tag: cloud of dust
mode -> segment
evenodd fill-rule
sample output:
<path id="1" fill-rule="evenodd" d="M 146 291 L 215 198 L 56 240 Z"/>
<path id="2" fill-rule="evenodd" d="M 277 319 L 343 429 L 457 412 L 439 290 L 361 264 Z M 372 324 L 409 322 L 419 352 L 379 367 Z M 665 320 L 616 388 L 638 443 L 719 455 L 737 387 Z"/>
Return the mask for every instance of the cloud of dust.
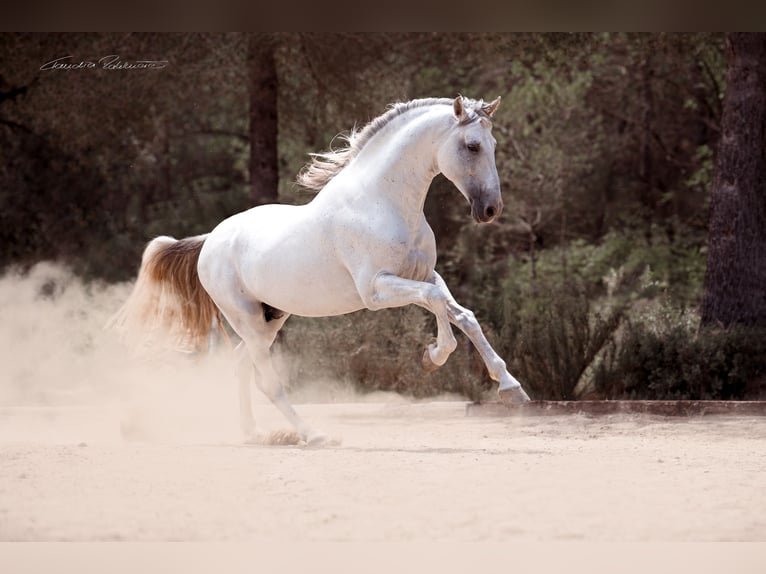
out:
<path id="1" fill-rule="evenodd" d="M 132 285 L 85 284 L 62 266 L 41 262 L 26 273 L 9 272 L 0 279 L 0 432 L 4 440 L 49 439 L 54 441 L 134 438 L 138 440 L 226 440 L 239 435 L 239 424 L 234 364 L 229 348 L 200 357 L 166 350 L 139 355 L 125 345 L 118 334 L 103 327 L 128 296 Z"/>
<path id="2" fill-rule="evenodd" d="M 10 441 L 92 442 L 114 440 L 177 442 L 241 442 L 234 355 L 229 345 L 221 342 L 213 352 L 195 355 L 160 349 L 138 353 L 127 346 L 116 332 L 103 328 L 129 295 L 133 283 L 113 285 L 95 283 L 85 284 L 60 264 L 40 263 L 24 273 L 9 271 L 0 280 L 0 439 Z M 394 393 L 358 394 L 349 383 L 325 379 L 302 382 L 288 392 L 292 403 L 410 402 Z M 268 422 L 282 429 L 290 426 L 255 387 L 252 392 L 258 429 L 268 430 Z M 277 369 L 289 374 L 291 361 L 302 360 L 276 352 Z M 263 414 L 267 414 L 266 429 L 263 425 Z"/>

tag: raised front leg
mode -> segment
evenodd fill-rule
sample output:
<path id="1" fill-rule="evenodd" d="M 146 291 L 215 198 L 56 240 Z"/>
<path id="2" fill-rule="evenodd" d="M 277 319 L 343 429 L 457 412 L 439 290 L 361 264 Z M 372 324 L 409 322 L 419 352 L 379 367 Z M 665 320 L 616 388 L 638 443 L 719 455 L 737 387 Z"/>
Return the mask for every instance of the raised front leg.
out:
<path id="1" fill-rule="evenodd" d="M 382 273 L 375 278 L 373 285 L 373 292 L 371 300 L 366 302 L 369 308 L 374 310 L 378 309 L 398 307 L 414 304 L 424 308 L 434 314 L 437 322 L 437 334 L 436 341 L 428 345 L 423 357 L 423 366 L 430 370 L 434 369 L 444 364 L 451 353 L 455 350 L 457 343 L 452 331 L 447 311 L 448 295 L 438 286 L 432 283 L 411 280 L 390 274 Z"/>
<path id="2" fill-rule="evenodd" d="M 445 297 L 447 314 L 450 322 L 458 327 L 471 341 L 481 356 L 491 378 L 499 383 L 498 394 L 502 400 L 514 403 L 524 403 L 530 400 L 520 383 L 507 370 L 505 361 L 496 353 L 486 338 L 472 311 L 459 305 L 450 292 L 442 277 L 434 271 L 432 278 L 433 284 L 438 287 Z"/>

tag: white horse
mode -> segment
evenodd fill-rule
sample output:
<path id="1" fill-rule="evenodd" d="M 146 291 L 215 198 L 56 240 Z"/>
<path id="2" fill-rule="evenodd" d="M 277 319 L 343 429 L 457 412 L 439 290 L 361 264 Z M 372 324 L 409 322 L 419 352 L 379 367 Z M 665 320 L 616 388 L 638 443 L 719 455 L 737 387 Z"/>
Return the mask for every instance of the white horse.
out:
<path id="1" fill-rule="evenodd" d="M 428 371 L 443 365 L 456 346 L 450 323 L 463 330 L 480 354 L 503 400 L 521 404 L 530 398 L 488 342 L 472 312 L 458 304 L 435 269 L 436 257 L 435 237 L 422 211 L 431 180 L 440 172 L 453 182 L 470 204 L 473 219 L 480 223 L 492 222 L 504 208 L 494 156 L 496 141 L 491 133 L 491 119 L 501 99 L 488 103 L 460 97 L 453 99 L 422 99 L 396 104 L 357 133 L 353 130 L 344 149 L 313 155 L 313 160 L 298 177 L 299 184 L 320 192 L 309 203 L 299 206 L 276 204 L 262 205 L 227 218 L 209 234 L 180 240 L 158 236 L 146 246 L 136 286 L 120 315 L 120 323 L 163 324 L 191 344 L 201 345 L 221 312 L 242 341 L 237 350 L 242 356 L 238 370 L 241 423 L 247 437 L 254 435 L 254 424 L 249 387 L 254 368 L 256 383 L 308 443 L 323 442 L 324 436 L 313 430 L 294 412 L 272 363 L 271 348 L 276 336 L 291 314 L 311 317 L 341 315 L 363 309 L 375 310 L 417 304 L 435 315 L 437 323 L 437 339 L 427 346 L 421 361 Z"/>

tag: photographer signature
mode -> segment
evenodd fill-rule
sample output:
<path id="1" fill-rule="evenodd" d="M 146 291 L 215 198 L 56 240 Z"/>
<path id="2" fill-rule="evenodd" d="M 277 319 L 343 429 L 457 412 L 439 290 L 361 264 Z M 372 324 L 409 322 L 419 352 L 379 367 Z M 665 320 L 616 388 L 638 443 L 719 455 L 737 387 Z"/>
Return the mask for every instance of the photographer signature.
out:
<path id="1" fill-rule="evenodd" d="M 160 69 L 165 68 L 168 64 L 168 60 L 140 60 L 132 61 L 122 60 L 119 55 L 110 55 L 102 57 L 95 62 L 90 60 L 82 60 L 76 63 L 71 55 L 54 59 L 42 65 L 39 70 L 76 70 L 87 69 L 126 70 L 149 69 Z"/>

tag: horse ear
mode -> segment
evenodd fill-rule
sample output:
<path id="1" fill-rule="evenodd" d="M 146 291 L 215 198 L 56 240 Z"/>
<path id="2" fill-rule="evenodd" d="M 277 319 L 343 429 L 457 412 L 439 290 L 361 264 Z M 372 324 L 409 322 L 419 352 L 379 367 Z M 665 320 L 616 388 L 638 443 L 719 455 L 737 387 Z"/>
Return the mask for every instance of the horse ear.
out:
<path id="1" fill-rule="evenodd" d="M 465 111 L 463 105 L 463 100 L 462 96 L 458 95 L 453 102 L 453 108 L 454 114 L 458 121 L 462 121 L 465 117 Z"/>
<path id="2" fill-rule="evenodd" d="M 495 100 L 488 104 L 483 107 L 483 111 L 491 118 L 499 106 L 501 99 L 499 95 Z"/>

